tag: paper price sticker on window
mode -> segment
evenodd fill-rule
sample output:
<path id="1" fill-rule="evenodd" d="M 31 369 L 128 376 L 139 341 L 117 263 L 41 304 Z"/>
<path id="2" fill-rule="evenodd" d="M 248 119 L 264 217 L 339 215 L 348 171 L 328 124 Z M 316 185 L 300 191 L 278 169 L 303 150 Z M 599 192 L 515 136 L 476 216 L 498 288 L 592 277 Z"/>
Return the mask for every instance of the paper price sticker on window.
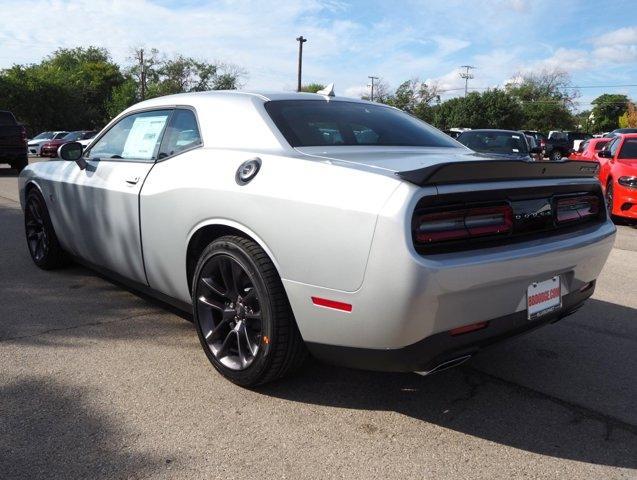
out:
<path id="1" fill-rule="evenodd" d="M 160 116 L 146 116 L 136 118 L 129 133 L 122 153 L 122 157 L 127 158 L 152 159 L 155 149 L 168 117 L 165 114 Z"/>

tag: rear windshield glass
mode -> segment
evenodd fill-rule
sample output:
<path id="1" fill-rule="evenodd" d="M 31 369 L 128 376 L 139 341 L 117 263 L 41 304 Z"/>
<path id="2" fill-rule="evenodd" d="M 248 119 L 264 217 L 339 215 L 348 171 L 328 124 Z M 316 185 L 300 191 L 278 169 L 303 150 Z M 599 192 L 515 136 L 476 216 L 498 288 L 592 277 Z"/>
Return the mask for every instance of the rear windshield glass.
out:
<path id="1" fill-rule="evenodd" d="M 265 108 L 282 134 L 292 147 L 321 146 L 348 146 L 363 145 L 396 146 L 450 147 L 459 145 L 446 135 L 423 122 L 395 109 L 383 106 L 352 102 L 315 100 L 282 100 L 266 102 Z"/>
<path id="2" fill-rule="evenodd" d="M 1 112 L 0 110 L 0 126 L 11 126 L 16 124 L 14 117 L 10 112 Z"/>
<path id="3" fill-rule="evenodd" d="M 629 139 L 626 139 L 623 145 L 620 153 L 618 158 L 625 159 L 637 159 L 637 139 L 633 138 Z"/>
<path id="4" fill-rule="evenodd" d="M 514 155 L 528 154 L 526 141 L 521 133 L 493 131 L 488 132 L 470 131 L 462 134 L 458 139 L 458 141 L 475 151 L 479 152 L 501 154 Z"/>

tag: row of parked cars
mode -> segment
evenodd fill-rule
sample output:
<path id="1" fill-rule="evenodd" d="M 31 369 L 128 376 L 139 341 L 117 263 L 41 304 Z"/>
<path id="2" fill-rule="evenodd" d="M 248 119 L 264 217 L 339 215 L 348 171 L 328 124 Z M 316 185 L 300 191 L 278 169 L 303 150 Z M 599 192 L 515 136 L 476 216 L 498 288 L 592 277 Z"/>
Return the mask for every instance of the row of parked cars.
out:
<path id="1" fill-rule="evenodd" d="M 39 134 L 29 140 L 27 145 L 29 154 L 53 158 L 57 157 L 58 148 L 62 145 L 69 142 L 79 142 L 86 147 L 98 132 L 94 130 L 80 130 L 78 131 L 46 131 Z"/>
<path id="2" fill-rule="evenodd" d="M 534 160 L 538 161 L 547 158 L 551 161 L 576 160 L 595 162 L 599 164 L 599 179 L 606 197 L 607 205 L 610 215 L 627 219 L 637 220 L 637 129 L 618 129 L 599 138 L 576 132 L 550 132 L 547 137 L 537 132 L 488 129 L 463 130 L 455 137 L 458 141 L 476 152 L 530 161 Z"/>
<path id="3" fill-rule="evenodd" d="M 21 171 L 28 163 L 28 155 L 32 155 L 48 157 L 57 157 L 58 148 L 62 145 L 69 142 L 78 142 L 86 146 L 90 143 L 98 132 L 94 130 L 64 131 L 45 131 L 28 140 L 26 127 L 19 123 L 11 112 L 0 110 L 0 163 L 7 163 L 14 169 Z"/>

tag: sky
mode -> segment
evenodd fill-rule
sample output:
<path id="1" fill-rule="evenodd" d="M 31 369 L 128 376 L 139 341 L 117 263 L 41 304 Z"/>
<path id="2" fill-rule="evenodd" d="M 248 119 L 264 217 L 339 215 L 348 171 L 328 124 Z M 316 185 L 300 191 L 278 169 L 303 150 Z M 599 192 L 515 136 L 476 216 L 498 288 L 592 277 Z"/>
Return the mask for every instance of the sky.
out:
<path id="1" fill-rule="evenodd" d="M 294 90 L 296 86 L 298 35 L 304 35 L 303 82 L 334 83 L 337 95 L 357 96 L 368 88 L 369 75 L 381 77 L 392 89 L 411 77 L 439 84 L 445 99 L 463 94 L 464 81 L 459 76 L 459 65 L 475 65 L 469 88 L 478 90 L 500 86 L 517 74 L 558 67 L 571 74 L 572 85 L 582 87 L 577 109 L 588 108 L 591 100 L 602 93 L 623 93 L 637 100 L 637 0 L 619 0 L 604 2 L 575 0 L 403 0 L 244 0 L 0 0 L 0 9 L 4 19 L 0 24 L 0 68 L 39 61 L 57 48 L 94 45 L 107 48 L 115 61 L 123 65 L 129 64 L 133 47 L 156 48 L 169 55 L 178 53 L 210 61 L 219 61 L 238 65 L 248 72 L 243 88 L 251 90 Z"/>

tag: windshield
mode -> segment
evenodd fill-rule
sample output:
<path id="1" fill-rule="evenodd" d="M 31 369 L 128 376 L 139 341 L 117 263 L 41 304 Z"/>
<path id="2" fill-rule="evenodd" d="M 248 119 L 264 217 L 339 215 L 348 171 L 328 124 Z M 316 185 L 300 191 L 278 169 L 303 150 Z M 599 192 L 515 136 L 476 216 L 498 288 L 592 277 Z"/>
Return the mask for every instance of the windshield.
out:
<path id="1" fill-rule="evenodd" d="M 49 139 L 52 137 L 53 133 L 54 132 L 48 131 L 44 132 L 43 132 L 32 138 L 34 139 L 31 140 Z"/>
<path id="2" fill-rule="evenodd" d="M 419 120 L 393 108 L 365 103 L 315 100 L 284 100 L 266 102 L 265 107 L 274 122 L 291 146 L 296 147 L 323 146 L 354 146 L 358 145 L 395 146 L 458 147 L 457 143 L 443 133 Z"/>
<path id="3" fill-rule="evenodd" d="M 75 141 L 82 138 L 83 134 L 84 133 L 80 131 L 78 132 L 73 132 L 69 133 L 62 138 L 62 140 L 69 141 Z"/>
<path id="4" fill-rule="evenodd" d="M 458 141 L 474 151 L 480 152 L 501 154 L 514 155 L 524 155 L 528 154 L 528 150 L 526 141 L 521 133 L 502 131 L 467 131 L 458 137 Z"/>
<path id="5" fill-rule="evenodd" d="M 60 139 L 67 135 L 69 133 L 67 132 L 59 132 L 52 138 L 55 139 Z"/>

